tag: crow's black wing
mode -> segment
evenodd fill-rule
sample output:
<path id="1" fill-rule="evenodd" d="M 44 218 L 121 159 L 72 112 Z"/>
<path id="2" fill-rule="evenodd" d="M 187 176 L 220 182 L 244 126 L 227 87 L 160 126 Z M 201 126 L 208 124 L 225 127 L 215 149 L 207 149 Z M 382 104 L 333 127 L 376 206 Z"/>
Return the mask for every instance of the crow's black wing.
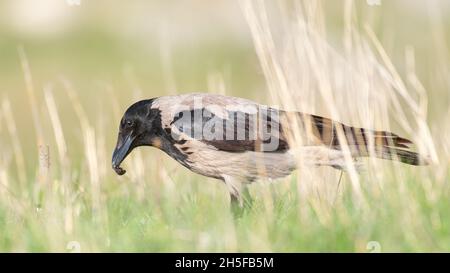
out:
<path id="1" fill-rule="evenodd" d="M 171 127 L 190 138 L 197 140 L 212 146 L 219 150 L 233 152 L 257 151 L 258 152 L 284 152 L 289 148 L 286 140 L 282 133 L 278 110 L 270 108 L 259 108 L 254 111 L 230 110 L 221 109 L 221 115 L 216 115 L 217 112 L 205 107 L 196 109 L 182 111 L 177 113 L 171 123 Z"/>

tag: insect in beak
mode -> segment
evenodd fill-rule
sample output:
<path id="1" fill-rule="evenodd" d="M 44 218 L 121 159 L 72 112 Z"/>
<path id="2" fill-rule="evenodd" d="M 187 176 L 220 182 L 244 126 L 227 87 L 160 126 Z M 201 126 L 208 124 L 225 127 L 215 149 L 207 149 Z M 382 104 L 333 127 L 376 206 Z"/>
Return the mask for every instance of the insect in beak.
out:
<path id="1" fill-rule="evenodd" d="M 121 135 L 119 135 L 119 139 L 116 147 L 113 153 L 112 160 L 112 167 L 114 170 L 118 175 L 122 175 L 126 173 L 126 170 L 123 169 L 119 166 L 122 162 L 131 151 L 132 149 L 132 145 L 135 138 L 136 137 L 134 137 L 130 135 L 125 136 L 125 140 Z"/>

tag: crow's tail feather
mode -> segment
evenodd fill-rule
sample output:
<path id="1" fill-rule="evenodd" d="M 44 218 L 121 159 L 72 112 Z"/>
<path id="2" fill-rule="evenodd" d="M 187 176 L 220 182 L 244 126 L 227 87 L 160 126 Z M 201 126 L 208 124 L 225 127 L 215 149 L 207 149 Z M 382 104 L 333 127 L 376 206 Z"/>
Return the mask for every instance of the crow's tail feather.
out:
<path id="1" fill-rule="evenodd" d="M 323 145 L 327 146 L 334 149 L 342 150 L 345 145 L 349 147 L 353 157 L 375 157 L 390 160 L 398 161 L 412 165 L 425 165 L 429 164 L 429 160 L 416 152 L 411 151 L 410 147 L 413 143 L 409 140 L 401 137 L 393 133 L 385 131 L 378 131 L 348 126 L 333 120 L 319 116 L 301 113 L 300 114 L 303 122 L 303 126 Z"/>

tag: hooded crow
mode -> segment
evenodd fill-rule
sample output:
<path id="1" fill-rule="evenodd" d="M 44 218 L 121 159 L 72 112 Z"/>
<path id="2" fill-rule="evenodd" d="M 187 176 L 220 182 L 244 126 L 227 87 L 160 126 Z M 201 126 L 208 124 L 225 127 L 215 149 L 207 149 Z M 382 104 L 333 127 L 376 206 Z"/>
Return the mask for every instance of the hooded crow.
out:
<path id="1" fill-rule="evenodd" d="M 243 185 L 262 178 L 274 179 L 289 175 L 298 165 L 299 160 L 303 164 L 318 166 L 329 166 L 345 170 L 349 159 L 353 160 L 358 158 L 371 156 L 379 158 L 398 161 L 412 165 L 427 165 L 427 159 L 408 149 L 412 142 L 393 133 L 352 127 L 324 117 L 305 113 L 284 111 L 262 105 L 246 99 L 212 94 L 195 93 L 173 96 L 165 96 L 136 102 L 128 108 L 120 122 L 117 144 L 112 157 L 112 167 L 120 176 L 126 172 L 120 166 L 122 162 L 133 149 L 140 146 L 155 146 L 187 168 L 196 173 L 223 181 L 229 190 L 232 201 L 236 201 L 242 205 L 241 190 Z"/>

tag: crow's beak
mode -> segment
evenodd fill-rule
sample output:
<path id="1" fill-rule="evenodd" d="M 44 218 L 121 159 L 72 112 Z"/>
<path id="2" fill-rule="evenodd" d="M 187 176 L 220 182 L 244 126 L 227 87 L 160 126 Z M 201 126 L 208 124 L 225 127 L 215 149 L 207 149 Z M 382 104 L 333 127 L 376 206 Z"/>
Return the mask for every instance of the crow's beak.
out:
<path id="1" fill-rule="evenodd" d="M 131 151 L 131 147 L 133 142 L 135 138 L 130 135 L 128 135 L 124 137 L 121 136 L 123 135 L 119 135 L 119 139 L 116 147 L 113 153 L 112 160 L 112 167 L 117 174 L 121 175 L 125 174 L 126 171 L 119 166 L 122 162 Z"/>

